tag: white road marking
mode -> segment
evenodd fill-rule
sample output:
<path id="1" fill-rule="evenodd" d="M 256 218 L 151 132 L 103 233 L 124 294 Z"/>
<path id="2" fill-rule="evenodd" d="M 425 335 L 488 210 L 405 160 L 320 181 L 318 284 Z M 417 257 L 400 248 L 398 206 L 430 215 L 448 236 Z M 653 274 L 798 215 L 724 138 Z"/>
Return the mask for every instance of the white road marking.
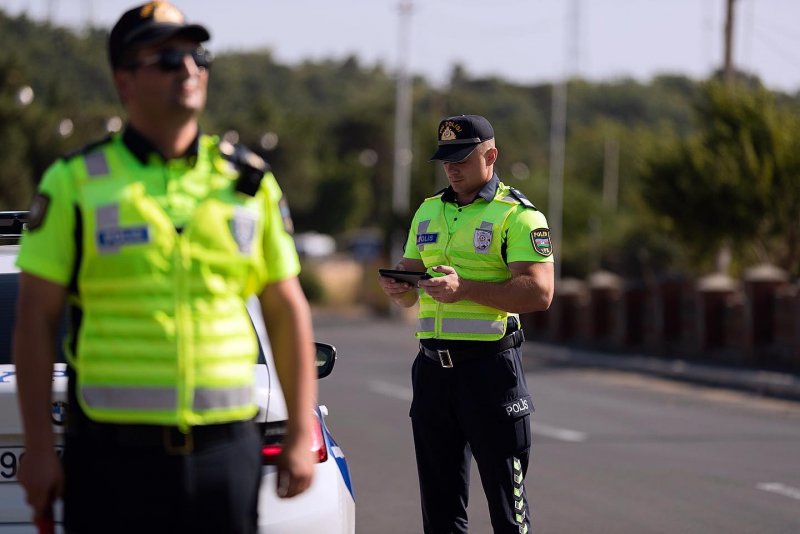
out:
<path id="1" fill-rule="evenodd" d="M 587 437 L 586 433 L 574 430 L 566 429 L 543 424 L 534 419 L 532 422 L 532 433 L 563 441 L 572 442 L 581 442 L 586 441 Z"/>
<path id="2" fill-rule="evenodd" d="M 547 425 L 534 420 L 532 422 L 532 433 L 563 441 L 572 442 L 582 442 L 587 440 L 587 434 L 583 432 Z M 413 396 L 411 388 L 394 384 L 383 380 L 371 380 L 368 384 L 370 391 L 395 399 L 410 402 Z"/>
<path id="3" fill-rule="evenodd" d="M 777 482 L 764 482 L 756 485 L 756 488 L 763 491 L 774 493 L 787 497 L 800 500 L 800 489 L 782 484 Z"/>
<path id="4" fill-rule="evenodd" d="M 412 389 L 409 387 L 400 386 L 381 380 L 371 380 L 369 383 L 369 389 L 373 392 L 403 401 L 411 401 L 413 396 Z"/>

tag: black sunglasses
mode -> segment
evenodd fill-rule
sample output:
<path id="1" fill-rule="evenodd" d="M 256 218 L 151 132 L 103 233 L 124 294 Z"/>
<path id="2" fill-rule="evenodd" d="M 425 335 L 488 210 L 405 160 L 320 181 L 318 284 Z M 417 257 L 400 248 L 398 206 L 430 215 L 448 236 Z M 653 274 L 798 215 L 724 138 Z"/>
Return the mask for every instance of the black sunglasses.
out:
<path id="1" fill-rule="evenodd" d="M 211 52 L 201 47 L 193 49 L 188 49 L 170 48 L 159 51 L 137 62 L 133 62 L 128 65 L 128 68 L 133 69 L 147 66 L 156 65 L 162 72 L 171 72 L 179 70 L 183 68 L 185 55 L 190 55 L 198 67 L 204 69 L 208 69 L 213 61 L 213 56 Z"/>

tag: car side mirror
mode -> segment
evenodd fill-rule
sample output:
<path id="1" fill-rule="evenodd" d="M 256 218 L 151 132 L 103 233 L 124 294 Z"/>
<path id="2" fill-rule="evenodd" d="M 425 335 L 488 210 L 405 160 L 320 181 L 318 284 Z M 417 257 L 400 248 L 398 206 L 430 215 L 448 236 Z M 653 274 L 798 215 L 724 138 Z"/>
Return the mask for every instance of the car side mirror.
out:
<path id="1" fill-rule="evenodd" d="M 316 351 L 315 360 L 317 372 L 317 378 L 320 379 L 328 376 L 332 372 L 336 359 L 336 349 L 333 345 L 317 342 L 315 342 Z"/>

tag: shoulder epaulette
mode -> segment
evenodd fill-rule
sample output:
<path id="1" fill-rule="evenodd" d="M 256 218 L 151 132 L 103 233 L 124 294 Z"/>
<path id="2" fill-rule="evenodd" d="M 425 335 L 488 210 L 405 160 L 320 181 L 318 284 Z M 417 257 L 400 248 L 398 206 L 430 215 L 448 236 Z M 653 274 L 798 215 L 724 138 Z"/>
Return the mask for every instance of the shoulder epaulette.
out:
<path id="1" fill-rule="evenodd" d="M 69 152 L 63 155 L 61 159 L 67 161 L 75 157 L 85 155 L 92 151 L 96 148 L 108 143 L 112 140 L 112 135 L 109 135 L 104 138 L 97 141 L 92 142 L 72 151 Z"/>
<path id="2" fill-rule="evenodd" d="M 224 140 L 219 143 L 220 152 L 224 158 L 232 163 L 239 173 L 239 176 L 236 183 L 236 190 L 250 196 L 254 196 L 258 190 L 264 175 L 270 171 L 270 166 L 263 158 L 245 146 L 240 144 L 233 144 Z"/>
<path id="3" fill-rule="evenodd" d="M 533 209 L 538 211 L 538 208 L 522 193 L 514 187 L 509 187 L 510 192 L 512 196 L 518 200 L 522 205 L 529 209 Z"/>

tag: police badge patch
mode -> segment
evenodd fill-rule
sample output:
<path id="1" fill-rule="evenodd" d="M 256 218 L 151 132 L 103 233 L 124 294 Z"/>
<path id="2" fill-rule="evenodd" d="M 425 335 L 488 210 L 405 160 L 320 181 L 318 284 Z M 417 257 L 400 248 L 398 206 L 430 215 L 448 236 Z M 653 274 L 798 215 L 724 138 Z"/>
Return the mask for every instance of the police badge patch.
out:
<path id="1" fill-rule="evenodd" d="M 38 193 L 33 200 L 29 212 L 29 216 L 27 224 L 27 228 L 30 230 L 34 230 L 38 228 L 42 225 L 48 209 L 50 199 L 46 194 Z"/>
<path id="2" fill-rule="evenodd" d="M 533 247 L 536 252 L 543 256 L 550 256 L 552 253 L 552 246 L 550 236 L 550 230 L 547 228 L 539 228 L 532 231 L 530 235 Z"/>
<path id="3" fill-rule="evenodd" d="M 476 228 L 474 234 L 473 238 L 473 242 L 474 248 L 476 253 L 484 254 L 488 253 L 491 245 L 492 237 L 492 231 L 490 230 L 480 228 Z"/>
<path id="4" fill-rule="evenodd" d="M 252 250 L 252 245 L 255 233 L 256 219 L 255 215 L 243 209 L 239 208 L 234 211 L 233 218 L 231 222 L 231 232 L 240 252 L 244 254 L 250 254 Z"/>

